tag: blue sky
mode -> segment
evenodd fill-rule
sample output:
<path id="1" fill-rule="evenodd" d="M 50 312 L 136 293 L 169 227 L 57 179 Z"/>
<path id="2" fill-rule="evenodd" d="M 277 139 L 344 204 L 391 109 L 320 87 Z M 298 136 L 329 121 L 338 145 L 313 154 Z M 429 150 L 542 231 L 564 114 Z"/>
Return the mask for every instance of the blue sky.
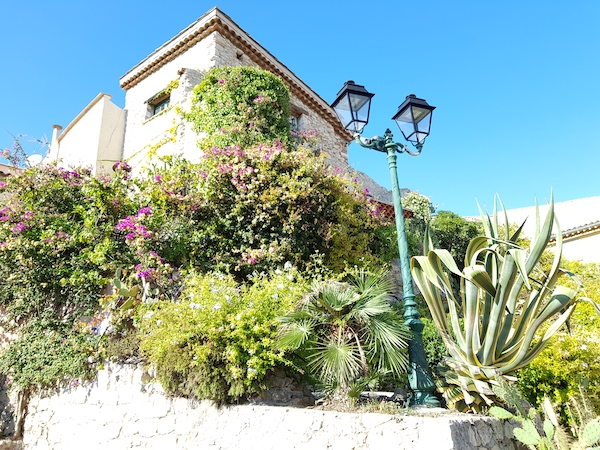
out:
<path id="1" fill-rule="evenodd" d="M 380 1 L 374 2 L 305 0 L 301 2 L 224 0 L 220 1 L 101 1 L 6 1 L 0 8 L 0 148 L 12 145 L 11 133 L 50 138 L 53 124 L 67 125 L 100 91 L 112 94 L 114 103 L 123 107 L 124 95 L 117 82 L 122 74 L 211 8 L 216 5 L 330 103 L 345 81 L 351 79 L 374 93 L 370 122 L 364 131 L 365 136 L 381 135 L 389 126 L 400 141 L 401 135 L 391 118 L 406 95 L 413 93 L 437 107 L 433 115 L 432 130 L 420 157 L 398 156 L 400 185 L 427 195 L 439 208 L 465 215 L 477 214 L 475 199 L 490 207 L 497 192 L 510 209 L 547 201 L 553 188 L 557 202 L 600 194 L 600 1 L 544 1 Z M 390 188 L 386 156 L 351 144 L 349 148 L 350 164 Z"/>

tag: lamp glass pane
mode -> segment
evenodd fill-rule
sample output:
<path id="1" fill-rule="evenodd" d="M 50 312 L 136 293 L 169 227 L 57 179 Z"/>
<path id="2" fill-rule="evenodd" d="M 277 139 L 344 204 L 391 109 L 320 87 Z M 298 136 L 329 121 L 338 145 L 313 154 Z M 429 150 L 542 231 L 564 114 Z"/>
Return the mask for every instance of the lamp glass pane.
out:
<path id="1" fill-rule="evenodd" d="M 348 96 L 349 96 L 353 111 L 358 111 L 362 109 L 368 102 L 369 104 L 370 98 L 366 96 L 354 93 L 349 93 Z"/>
<path id="2" fill-rule="evenodd" d="M 344 96 L 334 108 L 334 109 L 344 128 L 346 128 L 353 119 L 352 114 L 351 107 L 348 96 Z"/>
<path id="3" fill-rule="evenodd" d="M 422 120 L 417 123 L 417 127 L 418 131 L 423 132 L 428 134 L 430 129 L 431 120 L 432 114 L 431 116 L 431 111 L 428 111 L 428 114 L 421 119 Z"/>
<path id="4" fill-rule="evenodd" d="M 406 140 L 411 140 L 411 137 L 415 131 L 411 112 L 411 108 L 406 108 L 401 114 L 395 118 L 397 124 L 404 136 Z"/>
<path id="5" fill-rule="evenodd" d="M 351 95 L 351 101 L 354 119 L 365 123 L 368 122 L 368 118 L 370 109 L 370 99 L 363 96 Z"/>
<path id="6" fill-rule="evenodd" d="M 424 142 L 428 135 L 428 133 L 418 132 L 414 134 L 414 135 L 410 140 L 411 142 L 422 143 Z"/>
<path id="7" fill-rule="evenodd" d="M 412 108 L 415 123 L 417 123 L 417 124 L 425 118 L 431 111 L 428 109 L 413 105 Z"/>

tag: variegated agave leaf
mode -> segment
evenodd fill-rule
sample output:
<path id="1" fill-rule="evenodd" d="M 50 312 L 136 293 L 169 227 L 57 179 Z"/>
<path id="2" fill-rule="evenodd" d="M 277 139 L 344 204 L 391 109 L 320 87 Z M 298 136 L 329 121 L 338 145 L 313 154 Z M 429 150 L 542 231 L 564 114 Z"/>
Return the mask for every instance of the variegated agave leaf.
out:
<path id="1" fill-rule="evenodd" d="M 490 386 L 494 377 L 506 377 L 528 364 L 544 347 L 550 338 L 569 318 L 574 311 L 576 291 L 556 284 L 563 272 L 560 268 L 562 245 L 560 228 L 554 214 L 554 204 L 552 198 L 548 213 L 542 224 L 537 209 L 535 234 L 528 249 L 522 248 L 517 241 L 523 225 L 511 236 L 507 214 L 500 200 L 503 214 L 498 213 L 496 200 L 492 216 L 481 214 L 485 235 L 472 239 L 465 254 L 465 267 L 461 273 L 448 251 L 429 248 L 427 255 L 413 258 L 410 265 L 413 276 L 429 307 L 434 321 L 452 358 L 451 367 L 446 376 L 448 388 L 444 391 L 448 402 L 470 410 L 488 406 L 496 400 Z M 552 267 L 544 273 L 538 265 L 554 229 L 556 229 L 556 244 Z M 451 273 L 461 277 L 460 298 L 455 298 L 451 282 Z M 553 322 L 540 338 L 539 331 L 546 322 Z"/>

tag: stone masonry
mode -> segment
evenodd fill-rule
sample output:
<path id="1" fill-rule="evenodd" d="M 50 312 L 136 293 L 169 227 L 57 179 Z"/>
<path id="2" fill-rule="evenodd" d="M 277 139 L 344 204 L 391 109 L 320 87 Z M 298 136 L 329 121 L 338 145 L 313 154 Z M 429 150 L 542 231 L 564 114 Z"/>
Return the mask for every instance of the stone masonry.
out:
<path id="1" fill-rule="evenodd" d="M 99 372 L 95 381 L 79 386 L 67 388 L 55 393 L 39 394 L 31 398 L 25 423 L 23 449 L 64 449 L 79 448 L 108 450 L 133 448 L 148 449 L 312 449 L 380 449 L 495 450 L 514 449 L 511 426 L 492 418 L 457 414 L 436 410 L 424 416 L 414 414 L 394 415 L 371 413 L 346 413 L 303 408 L 269 406 L 253 404 L 217 408 L 208 403 L 168 397 L 141 367 L 112 365 Z"/>

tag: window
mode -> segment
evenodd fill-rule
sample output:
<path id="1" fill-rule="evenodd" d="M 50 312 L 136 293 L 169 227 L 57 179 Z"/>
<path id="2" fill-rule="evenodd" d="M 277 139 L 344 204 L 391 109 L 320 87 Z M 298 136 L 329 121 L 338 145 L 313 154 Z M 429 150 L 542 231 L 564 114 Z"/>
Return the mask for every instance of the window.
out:
<path id="1" fill-rule="evenodd" d="M 293 131 L 299 131 L 300 127 L 300 116 L 291 115 L 289 120 L 290 126 L 290 130 Z"/>
<path id="2" fill-rule="evenodd" d="M 170 92 L 163 90 L 152 97 L 145 102 L 147 105 L 146 118 L 152 117 L 164 111 L 169 107 L 170 101 Z"/>
<path id="3" fill-rule="evenodd" d="M 153 114 L 151 115 L 155 115 L 166 109 L 169 105 L 170 101 L 170 96 L 162 100 L 154 105 L 153 106 Z"/>
<path id="4" fill-rule="evenodd" d="M 307 113 L 304 109 L 297 105 L 293 104 L 290 107 L 290 120 L 289 118 L 290 126 L 290 131 L 300 131 L 302 128 L 302 116 Z"/>

